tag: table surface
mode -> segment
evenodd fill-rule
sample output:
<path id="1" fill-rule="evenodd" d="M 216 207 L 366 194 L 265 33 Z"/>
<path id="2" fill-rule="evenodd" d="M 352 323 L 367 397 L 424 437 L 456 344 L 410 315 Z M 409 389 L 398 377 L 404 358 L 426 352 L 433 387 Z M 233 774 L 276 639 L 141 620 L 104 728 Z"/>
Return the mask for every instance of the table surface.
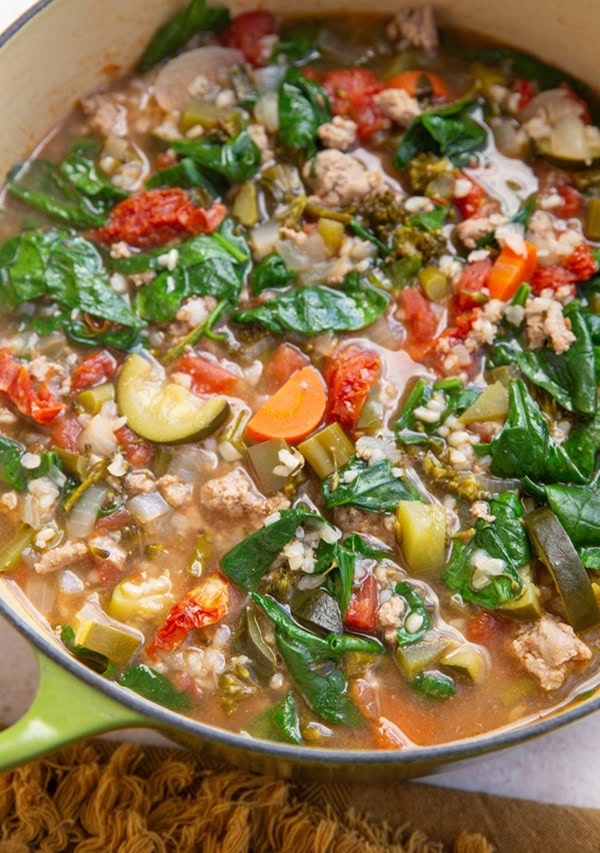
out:
<path id="1" fill-rule="evenodd" d="M 444 771 L 424 781 L 455 788 L 585 807 L 600 808 L 600 788 L 598 784 L 598 768 L 600 764 L 600 712 L 585 719 L 529 743 L 489 756 L 481 757 L 465 765 Z M 0 723 L 6 724 L 17 719 L 27 707 L 34 693 L 37 680 L 36 666 L 31 651 L 17 632 L 0 617 L 0 649 L 4 650 L 0 657 Z M 0 32 L 4 31 L 17 17 L 33 4 L 30 0 L 0 0 Z M 128 732 L 126 738 L 165 743 L 159 736 L 145 732 Z"/>

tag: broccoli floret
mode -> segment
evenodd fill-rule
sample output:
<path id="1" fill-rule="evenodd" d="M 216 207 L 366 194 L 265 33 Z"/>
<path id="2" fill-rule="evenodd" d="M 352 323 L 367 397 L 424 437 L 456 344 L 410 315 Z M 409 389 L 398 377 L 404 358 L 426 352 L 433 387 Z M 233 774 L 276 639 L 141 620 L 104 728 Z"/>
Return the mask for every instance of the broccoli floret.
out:
<path id="1" fill-rule="evenodd" d="M 447 251 L 447 240 L 441 232 L 433 232 L 424 230 L 414 226 L 402 225 L 394 231 L 391 241 L 391 251 L 390 259 L 397 259 L 421 255 L 423 267 L 433 263 Z"/>
<path id="2" fill-rule="evenodd" d="M 222 672 L 219 678 L 218 684 L 219 688 L 219 693 L 218 700 L 227 714 L 230 715 L 236 711 L 239 703 L 245 699 L 254 695 L 258 689 L 258 685 L 249 668 L 240 662 L 232 664 Z"/>
<path id="3" fill-rule="evenodd" d="M 402 198 L 391 190 L 387 190 L 381 193 L 371 193 L 348 211 L 360 221 L 364 228 L 376 236 L 380 240 L 387 243 L 398 226 L 407 220 L 408 215 L 404 207 Z"/>

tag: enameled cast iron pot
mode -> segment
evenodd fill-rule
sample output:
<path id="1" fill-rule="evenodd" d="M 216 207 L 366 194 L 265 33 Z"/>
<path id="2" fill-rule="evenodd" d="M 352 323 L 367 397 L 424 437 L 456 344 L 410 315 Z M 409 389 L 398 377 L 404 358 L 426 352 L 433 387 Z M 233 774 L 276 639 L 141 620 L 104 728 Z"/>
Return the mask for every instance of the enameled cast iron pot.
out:
<path id="1" fill-rule="evenodd" d="M 0 611 L 27 639 L 34 649 L 39 669 L 39 689 L 32 705 L 18 723 L 0 733 L 0 770 L 7 770 L 80 738 L 126 727 L 153 728 L 192 749 L 207 751 L 247 768 L 282 775 L 336 777 L 345 781 L 409 777 L 429 773 L 438 766 L 515 744 L 600 709 L 600 690 L 548 716 L 515 728 L 449 744 L 406 751 L 348 751 L 305 748 L 251 740 L 177 715 L 107 681 L 70 657 L 10 578 L 0 577 Z M 83 94 L 107 82 L 118 70 L 128 71 L 157 27 L 187 4 L 185 0 L 41 0 L 0 38 L 0 175 L 30 151 Z M 600 66 L 597 60 L 597 36 L 600 32 L 600 3 L 594 0 L 484 0 L 434 0 L 439 21 L 488 34 L 561 66 L 600 88 Z M 295 0 L 235 0 L 229 4 L 234 12 L 264 6 L 283 14 L 367 10 L 359 0 L 303 0 L 300 10 Z M 420 0 L 373 0 L 368 10 L 391 14 L 402 5 L 420 5 Z"/>

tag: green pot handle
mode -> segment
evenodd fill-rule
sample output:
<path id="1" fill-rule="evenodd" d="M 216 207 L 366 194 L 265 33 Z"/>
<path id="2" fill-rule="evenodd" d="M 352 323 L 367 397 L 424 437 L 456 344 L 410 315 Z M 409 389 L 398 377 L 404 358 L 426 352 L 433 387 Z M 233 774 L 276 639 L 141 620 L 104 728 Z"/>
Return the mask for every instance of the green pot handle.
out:
<path id="1" fill-rule="evenodd" d="M 129 709 L 90 686 L 34 648 L 39 674 L 39 682 L 36 694 L 30 707 L 18 721 L 0 733 L 0 771 L 6 771 L 28 762 L 84 737 L 96 735 L 121 728 L 146 727 L 153 724 L 148 718 Z"/>

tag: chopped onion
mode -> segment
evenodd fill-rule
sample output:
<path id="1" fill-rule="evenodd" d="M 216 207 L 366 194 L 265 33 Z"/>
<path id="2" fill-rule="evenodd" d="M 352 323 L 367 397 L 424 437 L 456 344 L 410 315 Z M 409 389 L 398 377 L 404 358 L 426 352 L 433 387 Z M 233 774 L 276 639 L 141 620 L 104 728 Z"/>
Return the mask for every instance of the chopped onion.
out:
<path id="1" fill-rule="evenodd" d="M 167 473 L 186 483 L 193 483 L 201 471 L 215 469 L 217 462 L 214 455 L 199 447 L 188 445 L 174 450 L 168 468 Z"/>
<path id="2" fill-rule="evenodd" d="M 127 509 L 136 522 L 143 525 L 147 525 L 168 514 L 171 510 L 169 505 L 158 492 L 149 492 L 151 493 L 138 495 L 130 499 L 127 503 Z"/>
<path id="3" fill-rule="evenodd" d="M 590 156 L 586 136 L 586 126 L 580 118 L 571 113 L 560 118 L 554 125 L 551 136 L 550 151 L 553 156 L 579 161 L 587 162 Z"/>
<path id="4" fill-rule="evenodd" d="M 66 527 L 67 536 L 72 539 L 83 539 L 88 537 L 94 528 L 99 510 L 108 492 L 108 487 L 100 483 L 94 483 L 87 489 L 76 503 L 67 518 Z"/>
<path id="5" fill-rule="evenodd" d="M 276 222 L 271 221 L 252 229 L 251 242 L 256 260 L 260 260 L 272 252 L 279 238 L 279 227 Z"/>
<path id="6" fill-rule="evenodd" d="M 286 72 L 286 66 L 277 64 L 273 64 L 260 68 L 254 69 L 254 80 L 257 88 L 260 94 L 264 94 L 268 92 L 274 92 L 278 91 L 281 82 Z"/>
<path id="7" fill-rule="evenodd" d="M 126 424 L 126 418 L 117 418 L 105 411 L 105 406 L 99 414 L 92 416 L 80 435 L 79 439 L 81 447 L 89 447 L 93 453 L 103 457 L 109 456 L 118 449 L 118 445 L 114 432 Z"/>
<path id="8" fill-rule="evenodd" d="M 500 494 L 506 491 L 518 491 L 521 487 L 521 481 L 518 479 L 500 478 L 485 474 L 476 475 L 477 484 L 485 491 L 490 494 Z"/>
<path id="9" fill-rule="evenodd" d="M 548 122 L 553 125 L 562 118 L 568 115 L 580 118 L 583 112 L 583 107 L 581 102 L 571 94 L 568 89 L 557 88 L 541 92 L 533 98 L 521 113 L 521 120 L 527 120 L 536 116 L 545 116 Z"/>
<path id="10" fill-rule="evenodd" d="M 245 61 L 244 54 L 236 49 L 213 45 L 198 48 L 179 55 L 166 64 L 158 74 L 155 85 L 155 97 L 160 106 L 168 112 L 180 111 L 190 99 L 189 87 L 197 77 L 204 76 L 210 81 L 216 81 L 219 73 L 222 69 L 238 65 L 242 65 Z"/>
<path id="11" fill-rule="evenodd" d="M 267 130 L 273 133 L 279 130 L 278 92 L 266 92 L 258 98 L 254 107 L 254 113 L 257 121 L 264 125 Z"/>

